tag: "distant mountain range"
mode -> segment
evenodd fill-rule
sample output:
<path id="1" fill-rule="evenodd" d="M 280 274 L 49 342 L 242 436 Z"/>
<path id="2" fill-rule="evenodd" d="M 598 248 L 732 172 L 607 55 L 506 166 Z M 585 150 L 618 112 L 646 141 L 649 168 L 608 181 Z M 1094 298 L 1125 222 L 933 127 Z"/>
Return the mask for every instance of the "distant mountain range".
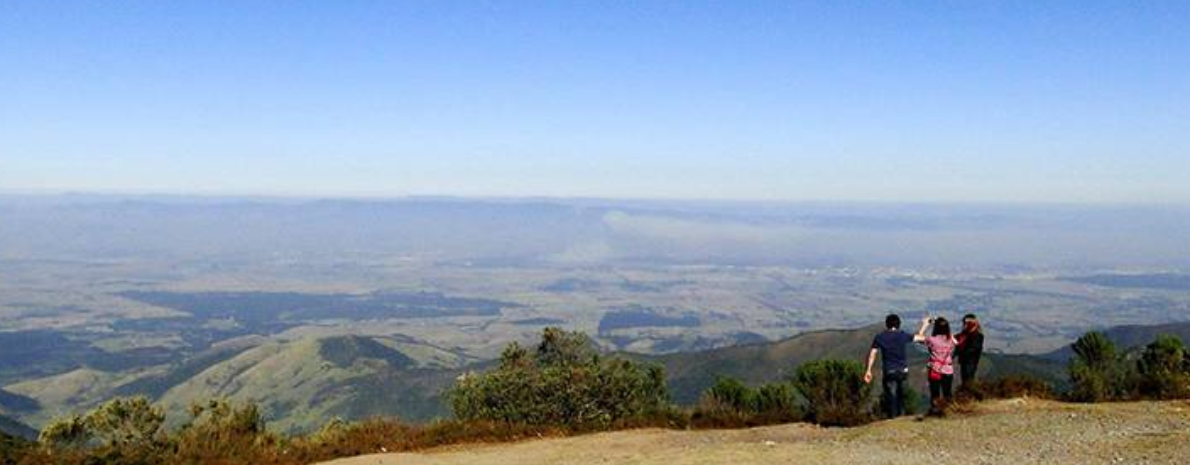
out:
<path id="1" fill-rule="evenodd" d="M 1190 261 L 1183 239 L 1190 231 L 1190 216 L 1184 207 L 1105 207 L 1046 205 L 905 204 L 660 201 L 597 199 L 532 199 L 405 198 L 374 200 L 346 200 L 163 196 L 0 196 L 0 256 L 49 259 L 78 256 L 119 259 L 139 257 L 221 260 L 271 259 L 279 254 L 316 258 L 408 256 L 482 263 L 559 263 L 644 262 L 855 264 L 1007 265 L 1074 264 L 1109 266 L 1120 262 L 1185 267 Z"/>

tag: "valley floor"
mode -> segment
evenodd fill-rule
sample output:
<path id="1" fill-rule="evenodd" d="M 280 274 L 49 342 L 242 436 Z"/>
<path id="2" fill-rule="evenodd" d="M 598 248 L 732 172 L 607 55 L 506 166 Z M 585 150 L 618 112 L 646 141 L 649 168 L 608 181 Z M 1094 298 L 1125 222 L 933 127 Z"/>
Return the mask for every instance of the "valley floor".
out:
<path id="1" fill-rule="evenodd" d="M 332 465 L 375 465 L 594 464 L 767 464 L 771 463 L 872 464 L 970 463 L 1011 464 L 1190 463 L 1190 402 L 1151 402 L 1081 405 L 1022 399 L 982 403 L 969 412 L 940 419 L 903 418 L 850 429 L 826 428 L 797 424 L 743 430 L 673 431 L 652 429 L 606 433 L 568 438 L 535 440 L 512 444 L 459 446 L 412 454 L 380 454 L 337 460 Z"/>

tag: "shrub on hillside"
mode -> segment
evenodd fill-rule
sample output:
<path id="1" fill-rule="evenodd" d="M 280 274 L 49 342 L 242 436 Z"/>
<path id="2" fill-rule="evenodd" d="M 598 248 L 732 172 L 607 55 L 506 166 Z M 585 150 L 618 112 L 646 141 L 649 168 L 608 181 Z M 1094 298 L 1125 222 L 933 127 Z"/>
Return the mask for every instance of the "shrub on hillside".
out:
<path id="1" fill-rule="evenodd" d="M 1069 372 L 1072 384 L 1070 395 L 1071 400 L 1082 402 L 1096 402 L 1120 399 L 1127 391 L 1126 382 L 1127 378 L 1121 359 L 1117 354 L 1115 346 L 1102 332 L 1089 332 L 1077 340 L 1073 345 L 1075 356 L 1070 363 Z"/>
<path id="2" fill-rule="evenodd" d="M 804 410 L 808 418 L 819 424 L 835 426 L 851 426 L 864 423 L 871 420 L 871 392 L 868 384 L 864 382 L 864 367 L 857 361 L 823 360 L 800 365 L 795 373 L 793 385 L 804 400 Z"/>
<path id="3" fill-rule="evenodd" d="M 25 458 L 25 463 L 81 464 L 86 463 L 125 464 L 180 463 L 278 463 L 276 439 L 266 433 L 263 420 L 256 406 L 252 404 L 236 406 L 223 401 L 213 401 L 192 407 L 192 422 L 172 435 L 164 429 L 165 417 L 163 412 L 143 397 L 114 399 L 85 414 L 55 421 L 44 429 L 39 440 L 40 448 Z"/>
<path id="4" fill-rule="evenodd" d="M 785 383 L 766 384 L 754 389 L 747 386 L 736 378 L 720 377 L 702 396 L 692 415 L 691 422 L 695 427 L 712 428 L 754 426 L 800 421 L 802 417 L 798 403 L 797 395 L 791 384 Z"/>
<path id="5" fill-rule="evenodd" d="M 152 463 L 160 461 L 168 446 L 167 438 L 163 428 L 166 417 L 161 409 L 152 405 L 146 397 L 112 399 L 87 413 L 57 420 L 43 429 L 38 441 L 44 446 L 38 454 L 44 458 L 54 457 L 51 461 L 59 463 L 70 463 L 87 456 L 102 463 Z"/>
<path id="6" fill-rule="evenodd" d="M 9 435 L 0 431 L 0 464 L 6 465 L 20 463 L 30 451 L 32 447 L 31 442 L 23 438 Z"/>
<path id="7" fill-rule="evenodd" d="M 537 348 L 533 353 L 514 343 L 508 346 L 503 353 L 498 367 L 485 373 L 465 375 L 456 383 L 449 396 L 454 414 L 460 420 L 482 420 L 544 426 L 555 426 L 574 430 L 602 429 L 631 418 L 664 415 L 669 408 L 669 396 L 663 370 L 658 366 L 599 356 L 586 335 L 547 327 Z"/>
<path id="8" fill-rule="evenodd" d="M 1147 346 L 1137 363 L 1137 383 L 1140 394 L 1148 398 L 1165 399 L 1178 399 L 1190 397 L 1190 359 L 1187 355 L 1187 349 L 1179 338 L 1171 336 L 1162 336 Z"/>
<path id="9" fill-rule="evenodd" d="M 251 403 L 234 404 L 224 400 L 212 400 L 205 403 L 195 404 L 190 407 L 191 421 L 176 433 L 174 461 L 186 463 L 264 463 L 273 461 L 278 438 L 267 431 L 265 421 L 257 405 Z"/>
<path id="10" fill-rule="evenodd" d="M 152 405 L 146 397 L 115 398 L 85 414 L 59 419 L 48 425 L 40 435 L 40 442 L 64 448 L 77 448 L 94 444 L 111 449 L 159 446 L 163 439 L 162 428 L 164 424 L 165 416 L 161 409 Z"/>
<path id="11" fill-rule="evenodd" d="M 756 390 L 756 400 L 755 411 L 756 415 L 773 423 L 796 421 L 802 419 L 800 408 L 796 391 L 790 383 L 771 383 L 762 385 Z"/>

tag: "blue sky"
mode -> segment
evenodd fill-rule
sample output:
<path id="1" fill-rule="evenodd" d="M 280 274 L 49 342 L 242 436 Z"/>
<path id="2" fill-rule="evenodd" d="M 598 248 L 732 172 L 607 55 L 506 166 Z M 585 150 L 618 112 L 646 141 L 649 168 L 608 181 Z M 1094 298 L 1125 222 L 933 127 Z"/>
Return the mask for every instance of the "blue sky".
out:
<path id="1" fill-rule="evenodd" d="M 210 194 L 550 196 L 812 200 L 1127 202 L 1190 203 L 1190 1 L 887 1 L 853 2 L 478 1 L 76 2 L 6 0 L 0 13 L 0 190 L 206 193 Z"/>

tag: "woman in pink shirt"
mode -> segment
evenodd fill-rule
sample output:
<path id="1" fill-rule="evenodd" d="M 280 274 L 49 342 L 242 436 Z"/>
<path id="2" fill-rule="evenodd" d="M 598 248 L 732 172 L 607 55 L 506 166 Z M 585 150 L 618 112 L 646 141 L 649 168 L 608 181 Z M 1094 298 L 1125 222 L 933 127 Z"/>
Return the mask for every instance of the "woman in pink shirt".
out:
<path id="1" fill-rule="evenodd" d="M 914 341 L 925 345 L 929 354 L 927 364 L 932 413 L 940 413 L 949 403 L 953 397 L 952 391 L 954 371 L 953 358 L 956 342 L 952 335 L 948 320 L 940 317 L 935 319 L 927 316 L 922 322 L 920 329 L 914 337 Z M 933 326 L 932 335 L 927 337 L 926 332 L 932 322 Z"/>

